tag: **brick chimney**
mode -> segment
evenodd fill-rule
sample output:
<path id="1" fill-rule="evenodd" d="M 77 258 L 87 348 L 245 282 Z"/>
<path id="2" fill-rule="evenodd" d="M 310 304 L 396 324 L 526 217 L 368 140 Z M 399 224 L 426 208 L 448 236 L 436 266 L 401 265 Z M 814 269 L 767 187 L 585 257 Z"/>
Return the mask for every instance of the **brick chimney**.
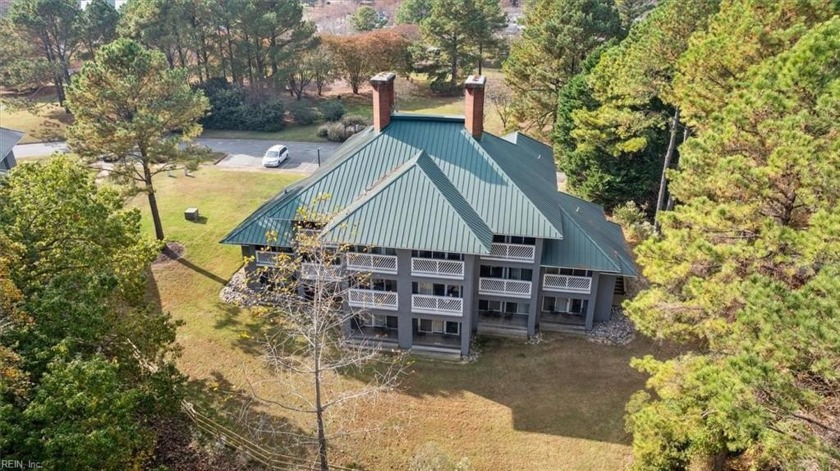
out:
<path id="1" fill-rule="evenodd" d="M 484 99 L 486 78 L 483 76 L 470 75 L 465 82 L 465 126 L 468 132 L 476 139 L 480 139 L 483 133 L 484 105 Z"/>
<path id="2" fill-rule="evenodd" d="M 394 86 L 395 74 L 390 72 L 380 72 L 369 80 L 373 88 L 373 115 L 374 127 L 376 131 L 381 131 L 389 125 L 392 111 L 395 103 Z"/>

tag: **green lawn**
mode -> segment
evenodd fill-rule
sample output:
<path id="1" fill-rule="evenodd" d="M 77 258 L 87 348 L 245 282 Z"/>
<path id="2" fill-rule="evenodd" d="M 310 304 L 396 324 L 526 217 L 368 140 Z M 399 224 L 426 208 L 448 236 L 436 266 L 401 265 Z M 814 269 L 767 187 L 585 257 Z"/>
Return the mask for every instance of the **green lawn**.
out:
<path id="1" fill-rule="evenodd" d="M 383 423 L 398 427 L 367 436 L 355 436 L 333 443 L 332 454 L 339 464 L 358 463 L 368 470 L 405 469 L 416 448 L 431 440 L 455 457 L 468 457 L 475 470 L 616 470 L 628 464 L 629 440 L 623 429 L 624 406 L 631 393 L 643 386 L 643 377 L 628 366 L 629 358 L 651 352 L 651 346 L 641 339 L 626 347 L 607 347 L 580 339 L 547 334 L 543 343 L 531 346 L 515 340 L 488 340 L 477 363 L 459 364 L 418 359 L 413 363 L 400 391 L 388 396 L 374 406 L 357 410 L 354 423 L 363 428 Z M 221 246 L 218 241 L 250 212 L 296 178 L 277 174 L 257 172 L 229 172 L 206 166 L 192 176 L 158 177 L 157 186 L 166 235 L 186 245 L 185 259 L 153 266 L 150 296 L 184 324 L 177 335 L 184 352 L 178 363 L 183 371 L 215 394 L 217 402 L 230 404 L 231 418 L 236 417 L 241 403 L 249 396 L 246 376 L 255 380 L 271 378 L 264 369 L 255 340 L 262 333 L 262 323 L 247 311 L 220 303 L 218 294 L 224 283 L 242 264 L 238 247 Z M 251 413 L 287 427 L 310 429 L 309 417 L 295 416 L 275 407 L 253 407 Z M 276 382 L 256 385 L 259 394 L 275 398 L 287 396 L 287 387 Z M 197 205 L 206 220 L 194 224 L 183 219 L 184 208 Z M 131 203 L 143 209 L 145 230 L 152 233 L 144 198 L 139 197 Z M 342 378 L 345 385 L 357 380 Z"/>

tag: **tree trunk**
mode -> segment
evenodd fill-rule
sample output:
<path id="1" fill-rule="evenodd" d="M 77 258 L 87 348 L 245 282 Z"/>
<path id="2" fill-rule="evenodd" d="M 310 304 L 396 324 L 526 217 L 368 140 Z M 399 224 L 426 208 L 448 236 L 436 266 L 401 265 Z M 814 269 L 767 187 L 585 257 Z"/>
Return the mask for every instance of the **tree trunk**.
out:
<path id="1" fill-rule="evenodd" d="M 318 315 L 316 313 L 314 329 L 315 334 L 314 341 L 314 370 L 315 388 L 316 412 L 318 443 L 318 450 L 320 465 L 320 471 L 329 471 L 327 455 L 327 442 L 323 417 L 324 410 L 322 403 L 321 390 L 320 345 L 321 339 L 319 330 L 320 326 L 318 322 Z M 316 286 L 316 299 L 319 299 L 317 293 L 320 289 Z"/>
<path id="2" fill-rule="evenodd" d="M 675 204 L 675 200 L 672 194 L 669 193 L 667 202 L 666 207 L 666 211 L 673 211 Z M 684 133 L 682 142 L 683 144 L 686 142 L 688 134 L 688 127 L 684 127 Z M 678 169 L 679 167 L 679 159 L 675 162 L 674 167 Z"/>
<path id="3" fill-rule="evenodd" d="M 451 73 L 452 77 L 451 79 L 451 83 L 453 90 L 457 85 L 457 69 L 458 71 L 457 62 L 457 38 L 453 35 L 451 66 Z"/>
<path id="4" fill-rule="evenodd" d="M 666 179 L 666 172 L 670 166 L 675 147 L 677 127 L 679 124 L 679 108 L 676 108 L 671 126 L 670 138 L 668 147 L 665 156 L 657 201 L 654 224 L 654 231 L 658 233 L 661 225 L 660 219 L 660 213 L 663 209 L 665 203 Z"/>
<path id="5" fill-rule="evenodd" d="M 478 70 L 478 75 L 481 76 L 482 74 L 483 51 L 483 43 L 479 43 L 479 49 Z"/>
<path id="6" fill-rule="evenodd" d="M 152 182 L 152 176 L 145 155 L 143 157 L 144 162 L 142 163 L 143 167 L 145 188 L 147 195 L 156 235 L 157 240 L 162 241 L 164 240 L 164 233 L 162 228 L 162 224 L 156 200 L 155 191 Z"/>

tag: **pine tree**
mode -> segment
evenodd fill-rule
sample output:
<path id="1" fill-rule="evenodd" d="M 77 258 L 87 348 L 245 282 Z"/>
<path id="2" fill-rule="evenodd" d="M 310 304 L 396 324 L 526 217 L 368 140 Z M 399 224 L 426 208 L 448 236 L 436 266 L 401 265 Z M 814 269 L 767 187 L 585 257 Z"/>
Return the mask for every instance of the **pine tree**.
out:
<path id="1" fill-rule="evenodd" d="M 524 16 L 525 27 L 522 38 L 512 44 L 510 54 L 503 66 L 506 80 L 517 96 L 517 117 L 525 127 L 541 134 L 556 122 L 557 96 L 559 91 L 572 77 L 581 72 L 583 62 L 590 52 L 621 33 L 619 17 L 612 3 L 599 0 L 535 0 Z"/>
<path id="2" fill-rule="evenodd" d="M 94 62 L 87 62 L 69 91 L 68 103 L 75 116 L 75 122 L 68 130 L 68 143 L 73 151 L 89 160 L 97 160 L 105 157 L 116 161 L 109 175 L 130 189 L 147 195 L 158 241 L 165 239 L 153 183 L 154 176 L 186 162 L 188 157 L 179 147 L 180 143 L 191 139 L 200 133 L 201 127 L 197 122 L 208 107 L 208 102 L 201 92 L 191 90 L 185 69 L 170 69 L 162 53 L 146 49 L 132 40 L 120 39 L 100 49 Z"/>
<path id="3" fill-rule="evenodd" d="M 840 401 L 840 267 L 840 212 L 836 211 L 840 195 L 840 54 L 840 19 L 836 17 L 811 27 L 789 49 L 758 63 L 741 77 L 741 86 L 720 100 L 727 104 L 711 114 L 703 114 L 702 131 L 682 146 L 681 169 L 673 175 L 673 191 L 680 204 L 663 218 L 662 236 L 646 241 L 637 252 L 651 286 L 625 306 L 639 329 L 650 337 L 688 342 L 692 351 L 663 362 L 649 357 L 635 362 L 637 367 L 653 375 L 647 384 L 656 397 L 642 391 L 628 405 L 628 428 L 633 432 L 636 469 L 684 468 L 692 461 L 709 459 L 716 470 L 736 458 L 759 468 L 795 469 L 809 462 L 826 470 L 840 466 L 836 427 L 830 412 Z"/>

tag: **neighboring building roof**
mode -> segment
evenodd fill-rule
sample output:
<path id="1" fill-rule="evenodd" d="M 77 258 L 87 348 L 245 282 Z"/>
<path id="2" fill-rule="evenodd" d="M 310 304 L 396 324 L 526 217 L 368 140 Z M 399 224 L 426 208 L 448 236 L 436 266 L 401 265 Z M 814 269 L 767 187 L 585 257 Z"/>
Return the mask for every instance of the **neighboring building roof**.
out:
<path id="1" fill-rule="evenodd" d="M 565 229 L 567 236 L 564 241 L 546 240 L 541 264 L 545 266 L 553 266 L 571 268 L 584 268 L 596 271 L 610 272 L 627 276 L 638 277 L 638 272 L 622 233 L 620 226 L 607 220 L 602 208 L 598 205 L 558 191 L 556 199 L 564 214 Z"/>
<path id="2" fill-rule="evenodd" d="M 0 160 L 4 159 L 12 150 L 19 141 L 23 137 L 24 133 L 22 132 L 0 127 Z"/>

